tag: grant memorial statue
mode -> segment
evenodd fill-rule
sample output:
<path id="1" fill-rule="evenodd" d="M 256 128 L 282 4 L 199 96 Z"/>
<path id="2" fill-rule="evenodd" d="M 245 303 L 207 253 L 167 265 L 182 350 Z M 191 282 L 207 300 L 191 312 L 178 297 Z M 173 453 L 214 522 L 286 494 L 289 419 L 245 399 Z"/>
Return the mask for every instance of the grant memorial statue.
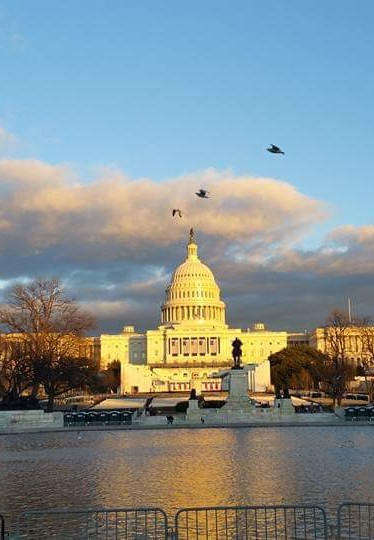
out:
<path id="1" fill-rule="evenodd" d="M 243 345 L 242 341 L 236 337 L 234 341 L 232 343 L 232 354 L 234 362 L 232 369 L 242 369 L 240 365 L 241 358 L 242 354 L 241 346 Z"/>

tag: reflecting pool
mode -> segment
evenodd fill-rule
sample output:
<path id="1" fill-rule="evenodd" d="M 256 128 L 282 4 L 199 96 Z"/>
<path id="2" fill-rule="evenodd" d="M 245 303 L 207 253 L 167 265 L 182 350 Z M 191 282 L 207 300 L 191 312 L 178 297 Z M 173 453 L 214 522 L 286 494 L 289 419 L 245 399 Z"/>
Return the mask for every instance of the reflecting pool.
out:
<path id="1" fill-rule="evenodd" d="M 363 501 L 371 499 L 374 485 L 374 427 L 349 426 L 345 427 L 322 427 L 207 429 L 182 429 L 135 431 L 91 431 L 11 435 L 0 436 L 0 512 L 14 519 L 17 514 L 28 509 L 67 507 L 100 507 L 159 506 L 172 515 L 177 509 L 187 506 L 285 504 L 311 503 L 334 509 L 343 501 Z"/>

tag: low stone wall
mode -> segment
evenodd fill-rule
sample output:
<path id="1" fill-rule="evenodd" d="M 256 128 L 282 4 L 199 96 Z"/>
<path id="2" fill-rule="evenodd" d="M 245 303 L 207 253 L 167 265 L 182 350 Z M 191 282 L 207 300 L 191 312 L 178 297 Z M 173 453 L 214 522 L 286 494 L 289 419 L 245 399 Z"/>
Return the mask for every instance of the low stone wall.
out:
<path id="1" fill-rule="evenodd" d="M 199 420 L 205 424 L 233 424 L 237 423 L 248 424 L 289 424 L 319 424 L 335 422 L 339 422 L 340 419 L 335 415 L 326 413 L 297 414 L 291 411 L 284 412 L 280 409 L 268 408 L 270 409 L 253 408 L 251 412 L 238 410 L 237 411 L 227 410 L 224 407 L 220 409 L 201 409 Z M 186 421 L 194 420 L 187 416 Z"/>
<path id="2" fill-rule="evenodd" d="M 59 411 L 46 413 L 42 410 L 11 410 L 9 411 L 0 411 L 0 431 L 8 431 L 22 429 L 28 429 L 49 428 L 53 429 L 63 427 L 63 413 Z"/>

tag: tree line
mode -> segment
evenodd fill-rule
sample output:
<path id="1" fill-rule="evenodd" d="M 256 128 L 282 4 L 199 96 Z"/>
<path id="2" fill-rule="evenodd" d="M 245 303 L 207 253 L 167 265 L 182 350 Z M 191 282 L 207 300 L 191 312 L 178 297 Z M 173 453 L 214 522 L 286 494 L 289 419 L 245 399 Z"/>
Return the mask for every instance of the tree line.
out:
<path id="1" fill-rule="evenodd" d="M 275 388 L 277 396 L 289 397 L 289 389 L 324 389 L 333 397 L 333 402 L 339 405 L 351 382 L 356 375 L 363 376 L 370 402 L 374 401 L 374 326 L 369 316 L 352 318 L 345 312 L 338 310 L 333 310 L 321 330 L 320 338 L 323 342 L 323 352 L 308 346 L 300 346 L 288 347 L 269 356 L 272 382 Z M 351 360 L 354 355 L 356 360 Z"/>
<path id="2" fill-rule="evenodd" d="M 38 279 L 29 283 L 16 283 L 7 290 L 4 296 L 4 302 L 0 307 L 0 407 L 6 408 L 35 406 L 39 394 L 48 396 L 48 410 L 53 410 L 55 398 L 74 389 L 101 391 L 105 390 L 117 381 L 112 372 L 100 374 L 99 358 L 95 356 L 91 338 L 87 338 L 87 333 L 95 328 L 95 321 L 93 316 L 79 306 L 66 292 L 58 279 Z"/>

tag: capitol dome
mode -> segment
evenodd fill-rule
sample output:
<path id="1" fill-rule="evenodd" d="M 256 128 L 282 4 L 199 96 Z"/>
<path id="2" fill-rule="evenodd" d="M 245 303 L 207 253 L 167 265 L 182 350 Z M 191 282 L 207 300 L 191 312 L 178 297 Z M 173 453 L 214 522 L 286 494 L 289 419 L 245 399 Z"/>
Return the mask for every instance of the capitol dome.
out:
<path id="1" fill-rule="evenodd" d="M 224 302 L 220 300 L 220 290 L 210 269 L 199 260 L 197 253 L 197 245 L 194 238 L 193 230 L 191 228 L 189 241 L 187 245 L 187 257 L 185 261 L 177 267 L 172 276 L 171 281 L 166 290 L 166 300 L 161 307 L 161 321 L 163 325 L 184 325 L 195 326 L 203 323 L 207 325 L 218 326 L 225 326 L 225 306 Z"/>

